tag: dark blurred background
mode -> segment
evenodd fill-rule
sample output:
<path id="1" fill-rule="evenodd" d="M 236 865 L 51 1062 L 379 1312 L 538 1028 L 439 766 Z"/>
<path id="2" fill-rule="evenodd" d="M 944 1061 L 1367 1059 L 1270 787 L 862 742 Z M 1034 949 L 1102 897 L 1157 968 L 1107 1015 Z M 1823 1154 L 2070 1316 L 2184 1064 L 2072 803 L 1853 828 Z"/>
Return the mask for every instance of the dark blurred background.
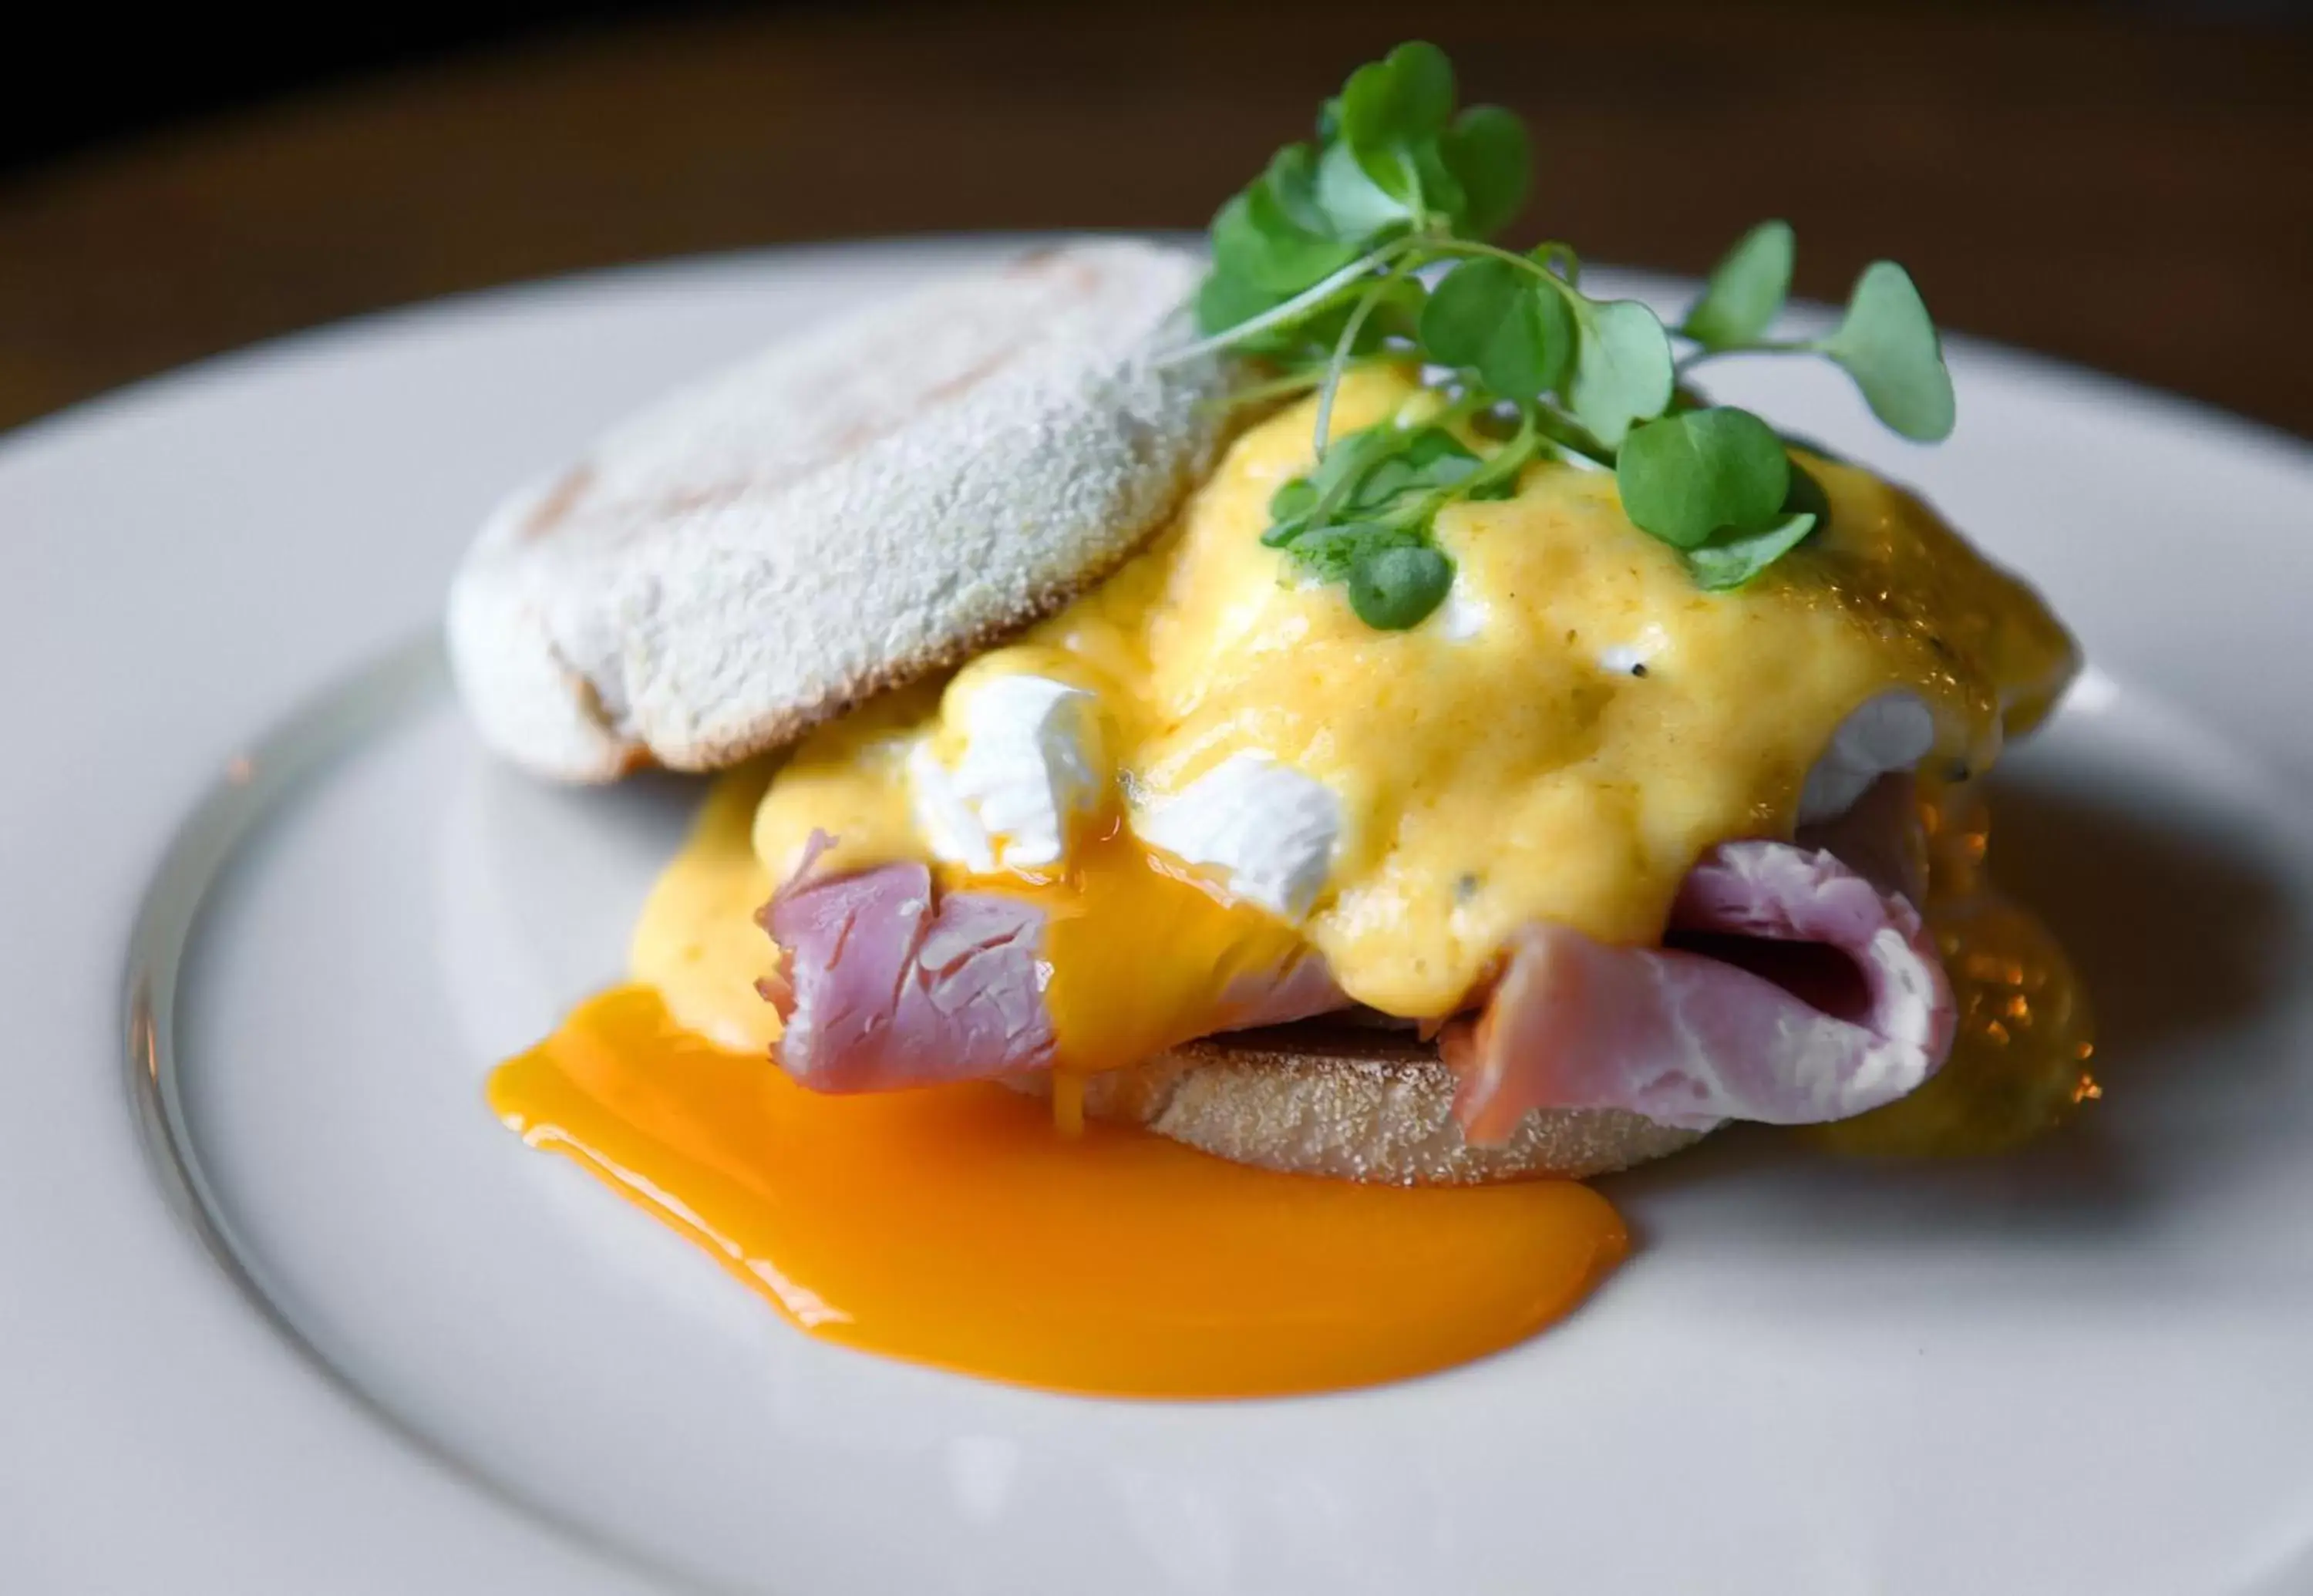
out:
<path id="1" fill-rule="evenodd" d="M 0 99 L 0 427 L 198 356 L 350 313 L 509 280 L 672 254 L 830 236 L 979 228 L 1200 225 L 1355 64 L 1408 35 L 1433 38 L 1456 54 L 1468 97 L 1508 102 L 1530 118 L 1541 151 L 1537 199 L 1520 232 L 1569 237 L 1594 259 L 1695 272 L 1750 221 L 1781 214 L 1799 228 L 1801 291 L 1833 298 L 1872 254 L 1904 259 L 1945 324 L 2080 360 L 2313 434 L 2313 323 L 2296 302 L 2313 284 L 2313 3 L 2257 0 L 2211 4 L 1706 3 L 1210 4 L 837 4 L 648 5 L 605 0 L 479 0 L 460 6 L 330 7 L 262 22 L 192 8 L 162 22 L 88 7 L 11 45 L 16 91 Z"/>

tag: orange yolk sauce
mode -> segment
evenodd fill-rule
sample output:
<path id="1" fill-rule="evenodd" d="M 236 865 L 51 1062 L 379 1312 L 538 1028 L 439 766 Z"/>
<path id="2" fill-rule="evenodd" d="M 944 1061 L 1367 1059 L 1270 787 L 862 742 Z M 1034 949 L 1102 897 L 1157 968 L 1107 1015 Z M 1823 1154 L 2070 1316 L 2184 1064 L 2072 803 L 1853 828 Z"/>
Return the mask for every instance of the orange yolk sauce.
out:
<path id="1" fill-rule="evenodd" d="M 852 1347 L 1013 1383 L 1087 1395 L 1185 1398 L 1269 1396 L 1358 1387 L 1440 1370 L 1517 1344 L 1563 1316 L 1623 1259 L 1630 1240 L 1607 1201 L 1570 1180 L 1407 1190 L 1275 1173 L 1224 1161 L 1147 1132 L 1082 1121 L 1083 1075 L 1174 1045 L 1181 1015 L 1208 1011 L 1235 981 L 1268 976 L 1296 951 L 1294 934 L 1110 827 L 1083 843 L 1065 874 L 1003 886 L 1044 906 L 1060 1062 L 1050 1102 L 986 1081 L 848 1098 L 808 1091 L 766 1059 L 756 1008 L 725 1009 L 771 950 L 743 910 L 770 889 L 744 840 L 757 780 L 726 779 L 644 918 L 636 964 L 650 978 L 583 1003 L 549 1039 L 499 1068 L 488 1089 L 491 1107 L 531 1146 L 565 1155 L 704 1248 L 804 1332 Z M 1934 791 L 1923 810 L 1930 885 L 1927 906 L 1960 1007 L 1953 1056 L 1919 1092 L 1857 1118 L 1799 1133 L 1848 1155 L 1951 1156 L 2005 1151 L 2053 1127 L 2096 1096 L 2089 1010 L 2063 951 L 2038 921 L 2001 896 L 1983 874 L 1988 825 L 1972 784 Z"/>
<path id="2" fill-rule="evenodd" d="M 583 1003 L 546 1042 L 500 1067 L 488 1085 L 491 1106 L 532 1146 L 567 1155 L 624 1195 L 692 1238 L 803 1331 L 842 1345 L 992 1379 L 1060 1391 L 1121 1397 L 1207 1398 L 1280 1395 L 1365 1386 L 1447 1368 L 1518 1343 L 1566 1313 L 1625 1255 L 1629 1238 L 1608 1202 L 1573 1181 L 1404 1190 L 1275 1173 L 1227 1162 L 1147 1133 L 1094 1124 L 1065 1134 L 1044 1102 L 985 1081 L 848 1098 L 813 1094 L 755 1054 L 727 1051 L 673 1024 L 655 991 L 629 985 Z"/>
<path id="3" fill-rule="evenodd" d="M 1266 990 L 1280 972 L 1308 957 L 1306 942 L 1295 929 L 1254 905 L 1230 900 L 1219 887 L 1130 836 L 1119 816 L 1103 817 L 1071 851 L 1069 868 L 1048 879 L 984 877 L 943 870 L 945 886 L 1022 898 L 1037 905 L 1046 916 L 1042 956 L 1051 974 L 1043 995 L 1052 1020 L 1057 1057 L 1055 1100 L 1065 1105 L 1086 1075 L 1132 1065 L 1221 1027 L 1212 1018 L 1239 986 Z"/>

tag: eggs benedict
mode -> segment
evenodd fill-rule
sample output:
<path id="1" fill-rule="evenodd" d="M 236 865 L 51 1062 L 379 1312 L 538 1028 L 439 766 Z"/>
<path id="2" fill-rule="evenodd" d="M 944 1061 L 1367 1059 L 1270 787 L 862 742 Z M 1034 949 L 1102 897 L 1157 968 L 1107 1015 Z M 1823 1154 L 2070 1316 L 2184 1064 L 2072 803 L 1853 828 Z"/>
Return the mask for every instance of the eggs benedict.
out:
<path id="1" fill-rule="evenodd" d="M 1650 310 L 1585 295 L 1570 252 L 1478 250 L 1524 154 L 1483 107 L 1456 119 L 1433 53 L 1412 46 L 1356 75 L 1319 126 L 1217 219 L 1211 266 L 1150 245 L 1076 245 L 877 311 L 673 401 L 512 502 L 486 528 L 452 598 L 453 658 L 485 736 L 550 775 L 599 780 L 641 763 L 728 770 L 640 916 L 626 991 L 595 1001 L 493 1082 L 500 1114 L 690 1230 L 807 1329 L 897 1354 L 1067 1389 L 1195 1396 L 1325 1388 L 1431 1369 L 1518 1339 L 1569 1308 L 1627 1245 L 1609 1206 L 1573 1181 L 1667 1154 L 1732 1121 L 1819 1127 L 1846 1146 L 1931 1151 L 2011 1141 L 2090 1095 L 2087 1010 L 2054 942 L 1984 881 L 1981 778 L 2062 695 L 2078 652 L 2043 603 L 1905 491 L 1696 393 Z M 1883 420 L 1919 436 L 1949 429 L 1948 381 L 1915 291 L 1873 268 L 1823 352 L 1848 367 Z M 1789 273 L 1788 230 L 1741 244 L 1676 331 L 1702 357 L 1761 342 Z"/>
<path id="2" fill-rule="evenodd" d="M 1670 549 L 1629 525 L 1609 477 L 1558 463 L 1529 466 L 1510 497 L 1448 509 L 1437 531 L 1456 569 L 1455 597 L 1412 629 L 1376 630 L 1323 584 L 1284 578 L 1260 539 L 1270 499 L 1312 463 L 1307 401 L 1247 431 L 1153 547 L 1052 618 L 952 675 L 820 727 L 772 774 L 750 824 L 766 905 L 702 931 L 683 880 L 647 915 L 636 958 L 691 1029 L 770 1049 L 790 1076 L 819 1091 L 884 1091 L 973 1077 L 1039 1083 L 1061 1111 L 1139 1118 L 1233 1157 L 1327 1174 L 1412 1181 L 1597 1172 L 1665 1151 L 1729 1118 L 1804 1124 L 1851 1118 L 1924 1084 L 1949 1052 L 1955 1004 L 1925 921 L 1922 806 L 2043 715 L 2073 669 L 2071 643 L 2029 590 L 1977 557 L 1914 498 L 1854 468 L 1811 458 L 1831 513 L 1808 546 L 1737 594 L 1700 593 Z M 1353 1058 L 1434 1059 L 1453 1089 L 1427 1097 L 1438 1120 L 1384 1130 L 1322 1071 L 1262 1069 L 1259 1056 L 1321 1056 L 1348 1033 Z M 1334 426 L 1355 431 L 1429 402 L 1412 373 L 1361 372 L 1336 396 Z"/>

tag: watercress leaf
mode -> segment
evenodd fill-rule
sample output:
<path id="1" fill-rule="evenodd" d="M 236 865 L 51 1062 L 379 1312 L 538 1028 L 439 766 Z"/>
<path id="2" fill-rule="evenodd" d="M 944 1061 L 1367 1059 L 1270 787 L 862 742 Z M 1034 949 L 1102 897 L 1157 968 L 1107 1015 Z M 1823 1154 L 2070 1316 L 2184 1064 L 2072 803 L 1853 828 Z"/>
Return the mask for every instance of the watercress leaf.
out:
<path id="1" fill-rule="evenodd" d="M 1911 276 L 1894 261 L 1880 260 L 1867 267 L 1855 284 L 1842 322 L 1820 348 L 1851 375 L 1874 414 L 1900 436 L 1920 442 L 1937 442 L 1950 435 L 1956 419 L 1955 396 L 1932 321 Z"/>
<path id="2" fill-rule="evenodd" d="M 1346 82 L 1341 98 L 1340 137 L 1366 173 L 1385 192 L 1401 200 L 1411 197 L 1416 181 L 1418 151 L 1443 131 L 1452 112 L 1455 89 L 1452 67 L 1444 54 L 1434 46 L 1417 41 L 1398 46 L 1384 60 L 1361 66 Z"/>
<path id="3" fill-rule="evenodd" d="M 1288 481 L 1273 494 L 1269 507 L 1271 524 L 1262 537 L 1265 546 L 1290 549 L 1300 565 L 1342 578 L 1350 554 L 1391 542 L 1419 541 L 1439 498 L 1480 473 L 1485 463 L 1450 432 L 1438 426 L 1401 427 L 1387 421 L 1337 437 L 1308 473 Z"/>
<path id="4" fill-rule="evenodd" d="M 1438 138 L 1438 156 L 1461 190 L 1461 204 L 1456 212 L 1457 230 L 1473 238 L 1489 238 L 1515 218 L 1525 205 L 1531 181 L 1531 152 L 1526 124 L 1514 113 L 1497 106 L 1474 106 L 1464 111 Z"/>
<path id="5" fill-rule="evenodd" d="M 1310 478 L 1322 493 L 1332 495 L 1338 489 L 1344 493 L 1377 462 L 1398 446 L 1400 436 L 1388 422 L 1337 436 L 1322 454 Z"/>
<path id="6" fill-rule="evenodd" d="M 1450 59 L 1434 45 L 1417 40 L 1400 44 L 1381 60 L 1360 66 L 1348 78 L 1340 99 L 1340 135 L 1353 145 L 1377 148 L 1393 144 L 1409 145 L 1437 137 L 1448 125 L 1456 90 Z"/>
<path id="7" fill-rule="evenodd" d="M 1575 313 L 1580 331 L 1566 397 L 1578 420 L 1609 448 L 1622 442 L 1633 421 L 1658 416 L 1672 400 L 1675 373 L 1668 339 L 1654 312 L 1640 303 L 1625 300 L 1601 302 L 1585 300 Z"/>
<path id="8" fill-rule="evenodd" d="M 1352 522 L 1312 527 L 1289 545 L 1296 566 L 1324 582 L 1345 582 L 1358 563 L 1381 550 L 1414 541 L 1405 534 L 1385 526 Z"/>
<path id="9" fill-rule="evenodd" d="M 1795 235 L 1788 223 L 1772 219 L 1755 226 L 1741 238 L 1711 272 L 1704 291 L 1687 313 L 1680 330 L 1709 349 L 1724 349 L 1748 344 L 1763 333 L 1781 308 L 1789 292 L 1795 251 Z"/>
<path id="10" fill-rule="evenodd" d="M 1376 516 L 1390 508 L 1400 498 L 1420 489 L 1425 482 L 1422 472 L 1403 453 L 1392 454 L 1375 463 L 1353 487 L 1344 506 L 1345 511 L 1361 516 Z"/>
<path id="11" fill-rule="evenodd" d="M 1217 269 L 1203 279 L 1195 299 L 1195 319 L 1200 333 L 1209 336 L 1228 330 L 1281 304 L 1288 296 L 1266 290 L 1229 271 Z M 1289 340 L 1272 339 L 1246 345 L 1249 352 L 1262 352 Z"/>
<path id="12" fill-rule="evenodd" d="M 1450 488 L 1477 473 L 1483 463 L 1442 428 L 1427 427 L 1394 433 L 1394 446 L 1367 467 L 1345 502 L 1347 511 L 1363 519 L 1385 520 L 1398 516 L 1409 503 L 1423 499 L 1438 490 Z"/>
<path id="13" fill-rule="evenodd" d="M 1474 368 L 1512 299 L 1522 292 L 1516 268 L 1496 260 L 1480 259 L 1457 263 L 1433 288 L 1422 313 L 1419 331 L 1424 353 L 1439 364 L 1456 367 Z"/>
<path id="14" fill-rule="evenodd" d="M 1685 551 L 1684 560 L 1699 586 L 1709 591 L 1723 591 L 1743 586 L 1802 541 L 1818 525 L 1815 515 L 1801 512 L 1786 516 L 1756 531 L 1722 533 L 1701 546 Z"/>
<path id="15" fill-rule="evenodd" d="M 1420 280 L 1408 277 L 1385 280 L 1376 288 L 1375 304 L 1351 344 L 1352 354 L 1371 354 L 1394 339 L 1410 345 L 1415 340 L 1419 316 L 1428 295 Z M 1333 322 L 1330 337 L 1337 341 L 1342 323 Z"/>
<path id="16" fill-rule="evenodd" d="M 1399 543 L 1370 548 L 1359 554 L 1348 575 L 1348 595 L 1352 610 L 1369 626 L 1384 630 L 1410 629 L 1429 615 L 1444 599 L 1453 581 L 1454 565 L 1445 554 L 1428 543 Z"/>
<path id="17" fill-rule="evenodd" d="M 1294 478 L 1280 487 L 1272 496 L 1268 509 L 1273 524 L 1297 523 L 1315 507 L 1318 493 L 1315 486 L 1306 478 Z"/>
<path id="18" fill-rule="evenodd" d="M 1574 312 L 1564 293 L 1529 280 L 1517 311 L 1528 331 L 1513 348 L 1517 355 L 1528 354 L 1538 344 L 1540 358 L 1530 366 L 1518 366 L 1499 356 L 1481 365 L 1480 372 L 1500 398 L 1525 401 L 1565 385 L 1579 343 Z"/>
<path id="19" fill-rule="evenodd" d="M 1442 427 L 1424 426 L 1409 430 L 1405 444 L 1398 453 L 1414 467 L 1429 472 L 1445 472 L 1451 480 L 1457 480 L 1479 462 L 1477 455 L 1460 442 L 1453 434 Z"/>
<path id="20" fill-rule="evenodd" d="M 1790 467 L 1781 441 L 1759 417 L 1735 407 L 1719 407 L 1670 415 L 1635 428 L 1621 446 L 1616 476 L 1626 515 L 1642 530 L 1680 549 L 1697 550 L 1724 528 L 1750 533 L 1777 518 L 1789 489 Z"/>
<path id="21" fill-rule="evenodd" d="M 1330 220 L 1316 195 L 1316 153 L 1307 144 L 1295 143 L 1276 152 L 1263 175 L 1263 181 L 1292 225 L 1307 234 L 1325 235 L 1332 232 Z"/>
<path id="22" fill-rule="evenodd" d="M 1215 273 L 1234 277 L 1249 286 L 1261 287 L 1257 274 L 1268 247 L 1252 216 L 1251 190 L 1232 196 L 1214 216 L 1209 231 Z M 1288 288 L 1280 300 L 1291 291 Z"/>
<path id="23" fill-rule="evenodd" d="M 1464 215 L 1467 203 L 1460 181 L 1445 163 L 1438 143 L 1433 139 L 1414 146 L 1413 163 L 1420 177 L 1421 203 L 1426 213 L 1447 217 L 1449 228 L 1457 229 L 1456 220 Z"/>
<path id="24" fill-rule="evenodd" d="M 1386 423 L 1335 436 L 1305 479 L 1315 497 L 1298 515 L 1309 525 L 1337 521 L 1354 513 L 1350 507 L 1372 469 L 1398 447 L 1403 435 Z M 1285 533 L 1278 541 L 1292 541 L 1299 534 Z"/>
<path id="25" fill-rule="evenodd" d="M 1404 200 L 1384 190 L 1368 174 L 1346 143 L 1328 145 L 1317 159 L 1315 195 L 1335 236 L 1361 240 L 1369 247 L 1386 233 L 1404 225 L 1412 215 Z"/>
<path id="26" fill-rule="evenodd" d="M 1346 82 L 1341 100 L 1340 146 L 1348 152 L 1376 187 L 1394 198 L 1403 200 L 1411 198 L 1414 181 L 1405 134 L 1397 124 L 1394 73 L 1385 61 L 1368 63 L 1357 69 Z"/>
<path id="27" fill-rule="evenodd" d="M 1440 364 L 1475 370 L 1491 391 L 1505 399 L 1530 400 L 1561 384 L 1577 340 L 1572 315 L 1562 293 L 1535 281 L 1528 272 L 1500 260 L 1480 259 L 1462 261 L 1432 291 L 1419 322 L 1419 339 L 1425 352 Z"/>
<path id="28" fill-rule="evenodd" d="M 1408 137 L 1416 140 L 1434 138 L 1445 130 L 1453 114 L 1456 94 L 1456 78 L 1450 59 L 1441 48 L 1427 41 L 1414 40 L 1400 44 L 1385 58 L 1395 75 L 1395 97 L 1401 126 Z"/>
<path id="29" fill-rule="evenodd" d="M 1266 176 L 1239 197 L 1244 209 L 1231 216 L 1240 201 L 1233 199 L 1215 223 L 1214 248 L 1217 263 L 1257 285 L 1289 295 L 1308 288 L 1359 257 L 1361 244 L 1308 231 L 1297 225 Z"/>

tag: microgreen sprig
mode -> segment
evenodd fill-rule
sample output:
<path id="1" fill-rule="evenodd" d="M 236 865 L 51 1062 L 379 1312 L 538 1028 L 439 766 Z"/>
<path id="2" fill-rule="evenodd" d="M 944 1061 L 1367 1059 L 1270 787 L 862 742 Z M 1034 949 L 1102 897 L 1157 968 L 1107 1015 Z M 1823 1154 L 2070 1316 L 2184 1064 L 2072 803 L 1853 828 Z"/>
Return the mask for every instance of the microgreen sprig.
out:
<path id="1" fill-rule="evenodd" d="M 1819 354 L 1847 370 L 1875 415 L 1901 436 L 1932 443 L 1951 431 L 1954 399 L 1935 330 L 1912 278 L 1891 260 L 1865 269 L 1835 329 L 1815 339 L 1769 337 L 1788 295 L 1796 246 L 1788 224 L 1765 222 L 1736 243 L 1675 330 L 1639 301 L 1593 298 L 1580 288 L 1580 257 L 1560 241 L 1517 252 L 1492 241 L 1525 206 L 1533 163 L 1524 123 L 1498 106 L 1457 107 L 1453 67 L 1436 47 L 1415 41 L 1357 69 L 1319 114 L 1315 142 L 1289 145 L 1214 217 L 1211 267 L 1196 299 L 1200 339 L 1183 353 L 1229 349 L 1269 363 L 1254 391 L 1269 395 L 1316 391 L 1317 465 L 1277 493 L 1265 540 L 1319 578 L 1343 583 L 1357 613 L 1381 629 L 1415 626 L 1445 599 L 1453 569 L 1432 533 L 1437 512 L 1456 500 L 1506 497 L 1526 462 L 1545 455 L 1614 472 L 1632 524 L 1679 550 L 1700 586 L 1738 586 L 1805 539 L 1824 515 L 1823 497 L 1766 422 L 1739 408 L 1709 405 L 1684 379 L 1703 361 L 1736 353 Z M 1331 436 L 1334 393 L 1347 370 L 1382 358 L 1420 363 L 1447 396 L 1447 414 Z M 1448 429 L 1457 419 L 1487 423 L 1501 439 L 1482 457 Z"/>

